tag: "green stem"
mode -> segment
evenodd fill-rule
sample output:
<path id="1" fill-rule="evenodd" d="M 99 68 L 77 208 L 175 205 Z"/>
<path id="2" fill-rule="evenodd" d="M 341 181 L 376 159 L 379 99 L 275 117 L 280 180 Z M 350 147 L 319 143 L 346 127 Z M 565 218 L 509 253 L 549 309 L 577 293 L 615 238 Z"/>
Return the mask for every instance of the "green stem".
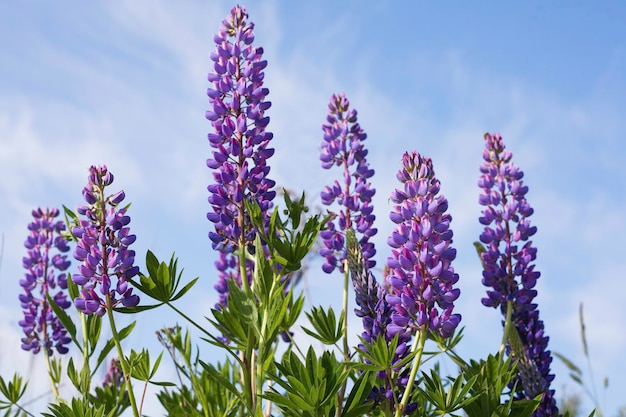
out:
<path id="1" fill-rule="evenodd" d="M 241 279 L 242 283 L 242 288 L 247 295 L 250 290 L 250 285 L 248 282 L 246 267 L 245 244 L 242 242 L 240 242 L 238 250 L 238 254 L 240 274 Z"/>
<path id="2" fill-rule="evenodd" d="M 55 381 L 52 373 L 51 358 L 49 354 L 47 349 L 44 348 L 45 352 L 46 360 L 46 364 L 52 388 L 53 393 L 56 401 L 59 397 L 59 393 L 58 388 Z"/>
<path id="3" fill-rule="evenodd" d="M 264 382 L 265 384 L 264 371 L 264 365 L 266 361 L 265 354 L 266 351 L 265 346 L 266 343 L 272 343 L 268 338 L 266 334 L 269 315 L 269 305 L 262 305 L 262 319 L 260 336 L 258 349 L 257 351 L 259 356 L 256 359 L 256 390 L 255 395 L 259 397 L 262 393 Z M 271 303 L 273 299 L 277 280 L 281 279 L 280 275 L 274 277 L 270 290 L 268 299 Z"/>
<path id="4" fill-rule="evenodd" d="M 140 415 L 138 409 L 131 382 L 131 374 L 129 365 L 122 351 L 121 344 L 113 316 L 112 308 L 109 308 L 111 303 L 110 296 L 106 296 L 107 309 L 106 309 L 112 333 L 112 335 L 117 351 L 124 376 L 129 397 L 134 416 L 139 417 Z"/>
<path id="5" fill-rule="evenodd" d="M 503 334 L 501 345 L 499 352 L 499 356 L 502 358 L 504 354 L 506 346 L 509 336 L 511 330 L 511 326 L 513 303 L 509 300 L 507 303 L 507 308 Z"/>
<path id="6" fill-rule="evenodd" d="M 395 417 L 401 417 L 409 399 L 417 373 L 419 367 L 427 336 L 428 328 L 419 330 L 419 337 L 416 337 L 411 348 L 411 352 L 417 351 L 412 363 L 411 370 L 406 388 L 405 388 L 400 405 L 396 410 Z"/>
<path id="7" fill-rule="evenodd" d="M 346 361 L 350 361 L 350 353 L 348 339 L 348 303 L 349 281 L 349 267 L 347 259 L 344 262 L 344 276 L 343 299 L 342 309 L 343 323 L 342 333 L 343 333 L 343 353 Z M 341 415 L 342 411 L 344 398 L 347 387 L 348 379 L 346 379 L 342 385 L 338 394 L 338 403 L 336 415 L 338 417 Z M 345 369 L 348 369 L 347 364 Z"/>
<path id="8" fill-rule="evenodd" d="M 88 374 L 92 376 L 90 371 L 89 358 L 89 346 L 88 331 L 86 319 L 86 315 L 79 311 L 78 313 L 81 319 L 82 334 L 83 340 L 83 351 L 82 349 L 83 357 L 83 369 L 89 370 Z M 88 395 L 90 390 L 91 378 L 87 382 L 86 389 L 82 392 L 83 398 L 86 402 L 88 399 Z M 87 372 L 84 373 L 87 374 Z"/>

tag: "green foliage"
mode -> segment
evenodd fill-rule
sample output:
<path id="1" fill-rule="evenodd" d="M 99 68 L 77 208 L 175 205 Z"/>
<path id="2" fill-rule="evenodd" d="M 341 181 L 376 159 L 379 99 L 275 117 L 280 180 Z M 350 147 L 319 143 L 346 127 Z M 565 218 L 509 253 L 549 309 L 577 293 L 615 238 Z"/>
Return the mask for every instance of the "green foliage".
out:
<path id="1" fill-rule="evenodd" d="M 5 400 L 0 399 L 0 410 L 6 410 L 5 416 L 9 416 L 13 407 L 16 408 L 14 416 L 18 416 L 22 411 L 18 404 L 25 392 L 29 382 L 24 382 L 21 376 L 15 373 L 10 381 L 6 382 L 2 376 L 0 376 L 0 392 L 5 399 Z"/>
<path id="2" fill-rule="evenodd" d="M 50 404 L 49 407 L 50 413 L 42 413 L 43 416 L 48 417 L 111 417 L 115 416 L 115 408 L 108 413 L 106 413 L 104 403 L 96 407 L 89 401 L 79 398 L 73 398 L 71 401 L 71 405 L 64 402 Z"/>
<path id="3" fill-rule="evenodd" d="M 160 262 L 152 251 L 148 250 L 146 256 L 146 267 L 149 275 L 139 274 L 139 282 L 131 280 L 132 284 L 145 294 L 158 301 L 158 304 L 133 307 L 123 307 L 115 310 L 125 313 L 132 313 L 152 309 L 164 304 L 173 302 L 179 299 L 189 291 L 196 283 L 199 277 L 194 278 L 189 282 L 179 291 L 178 290 L 182 276 L 183 270 L 177 271 L 178 260 L 173 253 L 169 262 L 170 263 Z"/>
<path id="4" fill-rule="evenodd" d="M 348 375 L 344 367 L 335 357 L 334 353 L 325 351 L 319 359 L 311 346 L 309 347 L 304 362 L 300 360 L 296 354 L 291 351 L 287 352 L 280 363 L 276 363 L 278 374 L 270 375 L 274 383 L 284 390 L 283 394 L 273 387 L 262 396 L 275 403 L 285 416 L 312 417 L 333 416 L 337 407 L 337 393 Z"/>
<path id="5" fill-rule="evenodd" d="M 254 227 L 261 239 L 271 248 L 270 255 L 270 262 L 281 265 L 281 273 L 285 275 L 300 270 L 302 260 L 310 251 L 324 222 L 319 215 L 309 216 L 302 225 L 302 215 L 308 211 L 305 202 L 304 192 L 299 200 L 292 201 L 287 191 L 283 192 L 285 208 L 282 213 L 288 217 L 284 220 L 280 217 L 279 210 L 274 210 L 268 222 L 264 217 L 257 202 L 245 201 L 245 206 Z"/>
<path id="6" fill-rule="evenodd" d="M 467 406 L 477 399 L 477 397 L 468 395 L 474 384 L 479 377 L 476 375 L 470 378 L 465 382 L 462 376 L 456 378 L 448 377 L 446 384 L 442 381 L 438 371 L 432 368 L 429 375 L 423 372 L 424 388 L 420 390 L 424 398 L 431 402 L 435 412 L 442 415 L 447 414 L 454 416 L 453 412 L 460 410 Z M 447 392 L 446 385 L 448 386 Z"/>
<path id="7" fill-rule="evenodd" d="M 489 355 L 487 360 L 473 361 L 461 370 L 466 381 L 475 380 L 469 391 L 474 400 L 463 407 L 468 417 L 502 417 L 506 416 L 525 417 L 530 417 L 539 404 L 540 396 L 533 400 L 522 400 L 514 401 L 511 394 L 509 401 L 502 401 L 503 396 L 508 389 L 508 384 L 516 377 L 516 364 L 500 355 Z"/>
<path id="8" fill-rule="evenodd" d="M 315 330 L 315 332 L 305 327 L 302 327 L 303 331 L 309 335 L 319 340 L 326 345 L 334 345 L 342 338 L 343 320 L 343 316 L 339 315 L 339 320 L 337 321 L 334 311 L 330 306 L 327 311 L 320 307 L 313 307 L 311 312 L 305 313 Z"/>

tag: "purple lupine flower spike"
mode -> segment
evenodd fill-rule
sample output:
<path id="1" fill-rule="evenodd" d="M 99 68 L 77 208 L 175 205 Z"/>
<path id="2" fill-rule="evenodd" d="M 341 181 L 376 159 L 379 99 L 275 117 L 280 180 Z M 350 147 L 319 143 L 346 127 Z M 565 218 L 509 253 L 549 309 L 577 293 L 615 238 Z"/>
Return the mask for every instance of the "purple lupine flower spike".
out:
<path id="1" fill-rule="evenodd" d="M 373 242 L 368 241 L 378 232 L 373 226 L 375 218 L 371 201 L 375 191 L 369 180 L 374 173 L 366 159 L 367 152 L 362 142 L 368 137 L 357 121 L 357 111 L 349 108 L 349 102 L 344 94 L 331 96 L 327 121 L 322 127 L 324 134 L 320 159 L 323 168 L 328 169 L 335 165 L 343 168 L 343 179 L 341 183 L 336 180 L 332 186 L 326 186 L 321 193 L 322 204 L 329 206 L 336 202 L 341 207 L 337 218 L 328 222 L 325 229 L 320 234 L 325 246 L 319 253 L 327 259 L 322 268 L 327 274 L 337 268 L 344 272 L 343 264 L 346 258 L 345 231 L 352 228 L 360 237 L 359 242 L 367 267 L 372 269 L 375 265 L 374 256 L 376 252 Z"/>
<path id="2" fill-rule="evenodd" d="M 214 224 L 215 230 L 209 233 L 213 248 L 227 254 L 246 244 L 250 250 L 255 238 L 255 233 L 244 209 L 244 200 L 256 200 L 263 213 L 267 213 L 276 194 L 273 188 L 276 182 L 268 178 L 270 168 L 266 161 L 275 152 L 269 145 L 273 135 L 265 130 L 270 120 L 264 113 L 272 104 L 266 100 L 269 90 L 263 86 L 264 71 L 268 61 L 262 60 L 263 48 L 251 46 L 254 39 L 254 24 L 247 21 L 248 15 L 244 6 L 235 6 L 214 37 L 216 45 L 215 52 L 211 54 L 214 69 L 208 76 L 211 86 L 207 91 L 211 108 L 206 113 L 206 118 L 211 121 L 214 131 L 207 136 L 213 150 L 212 157 L 207 160 L 207 166 L 213 170 L 214 183 L 208 186 L 210 209 L 206 217 Z M 239 274 L 238 259 L 229 254 L 217 260 L 220 277 L 216 288 L 220 294 L 220 299 L 225 300 L 228 294 L 227 277 Z"/>
<path id="3" fill-rule="evenodd" d="M 23 265 L 26 271 L 24 278 L 19 282 L 25 292 L 19 295 L 21 306 L 24 311 L 24 319 L 18 322 L 26 335 L 22 339 L 22 349 L 38 353 L 42 348 L 46 350 L 48 356 L 52 356 L 54 347 L 60 355 L 68 352 L 67 344 L 71 341 L 60 321 L 55 315 L 47 299 L 48 294 L 60 308 L 67 309 L 71 304 L 66 295 L 67 279 L 65 272 L 70 266 L 70 262 L 65 254 L 69 249 L 67 242 L 61 234 L 65 229 L 64 221 L 55 220 L 59 215 L 59 210 L 55 208 L 47 209 L 38 208 L 32 211 L 33 221 L 27 226 L 30 232 L 24 244 L 27 250 L 27 256 L 23 258 Z M 58 285 L 59 289 L 53 294 Z"/>
<path id="4" fill-rule="evenodd" d="M 391 220 L 397 225 L 387 241 L 392 249 L 392 256 L 387 259 L 387 265 L 391 272 L 385 277 L 391 293 L 385 298 L 392 308 L 391 323 L 387 328 L 389 335 L 408 333 L 413 334 L 420 329 L 439 333 L 443 337 L 449 337 L 461 321 L 461 315 L 453 313 L 454 301 L 460 296 L 460 290 L 454 287 L 459 278 L 451 264 L 456 256 L 456 250 L 451 247 L 453 233 L 450 228 L 451 216 L 445 212 L 449 206 L 444 195 L 439 195 L 440 183 L 436 178 L 430 158 L 423 158 L 418 152 L 404 153 L 402 169 L 398 172 L 397 177 L 404 185 L 403 189 L 396 189 L 391 196 L 391 201 L 395 204 L 390 215 Z"/>
<path id="5" fill-rule="evenodd" d="M 126 213 L 126 208 L 117 208 L 125 197 L 123 190 L 105 197 L 105 188 L 113 182 L 113 174 L 109 172 L 106 166 L 90 166 L 87 186 L 82 190 L 87 205 L 80 205 L 77 210 L 82 217 L 80 225 L 73 228 L 72 233 L 78 240 L 73 256 L 81 263 L 76 274 L 72 275 L 72 281 L 81 287 L 80 294 L 74 301 L 75 306 L 85 314 L 104 315 L 107 309 L 111 309 L 121 304 L 127 307 L 136 306 L 140 298 L 133 293 L 133 289 L 129 285 L 129 280 L 140 272 L 134 264 L 135 251 L 128 247 L 137 239 L 135 235 L 131 234 L 128 225 L 131 219 Z"/>
<path id="6" fill-rule="evenodd" d="M 521 366 L 520 381 L 524 389 L 517 397 L 530 399 L 543 392 L 544 394 L 538 409 L 534 413 L 534 417 L 553 416 L 559 415 L 553 391 L 549 387 L 554 375 L 550 373 L 551 354 L 547 347 L 549 338 L 544 334 L 544 323 L 539 318 L 538 304 L 532 302 L 538 293 L 534 288 L 540 273 L 535 270 L 536 249 L 528 239 L 536 233 L 537 228 L 531 225 L 528 219 L 534 212 L 525 198 L 529 188 L 522 183 L 523 173 L 512 161 L 512 153 L 506 149 L 500 134 L 485 134 L 486 145 L 483 155 L 484 162 L 480 168 L 481 175 L 477 185 L 483 190 L 479 197 L 479 202 L 484 208 L 478 221 L 485 226 L 480 238 L 486 249 L 481 255 L 484 266 L 482 283 L 488 287 L 487 296 L 481 300 L 485 306 L 497 308 L 506 316 L 507 302 L 512 301 L 512 321 L 519 336 L 525 355 L 532 363 L 527 366 Z M 515 346 L 508 346 L 515 356 Z"/>

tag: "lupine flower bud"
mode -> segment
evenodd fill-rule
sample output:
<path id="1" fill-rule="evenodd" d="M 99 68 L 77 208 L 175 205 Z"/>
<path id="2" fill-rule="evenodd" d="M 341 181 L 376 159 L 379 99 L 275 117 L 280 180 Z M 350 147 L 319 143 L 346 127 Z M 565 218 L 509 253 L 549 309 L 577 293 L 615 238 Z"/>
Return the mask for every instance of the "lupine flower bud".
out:
<path id="1" fill-rule="evenodd" d="M 102 387 L 111 386 L 115 387 L 119 390 L 124 384 L 124 376 L 119 358 L 113 358 L 111 361 L 108 369 L 102 384 L 104 386 Z"/>
<path id="2" fill-rule="evenodd" d="M 79 206 L 77 210 L 82 217 L 80 225 L 73 228 L 72 233 L 79 240 L 74 252 L 74 258 L 81 262 L 77 274 L 72 275 L 72 281 L 81 287 L 81 295 L 74 300 L 75 306 L 84 313 L 103 315 L 107 309 L 111 309 L 121 304 L 127 307 L 136 306 L 140 298 L 132 293 L 133 289 L 128 285 L 128 281 L 140 271 L 134 264 L 135 251 L 128 248 L 137 239 L 130 231 L 129 225 L 131 219 L 126 213 L 126 208 L 117 208 L 126 195 L 121 191 L 105 197 L 105 188 L 113 182 L 114 177 L 105 166 L 91 166 L 87 185 L 82 192 L 88 205 Z"/>
<path id="3" fill-rule="evenodd" d="M 327 259 L 322 268 L 326 273 L 330 273 L 336 268 L 344 271 L 343 263 L 346 258 L 345 234 L 347 229 L 353 229 L 360 237 L 359 242 L 368 269 L 376 266 L 373 258 L 376 252 L 373 243 L 368 240 L 378 232 L 373 226 L 375 218 L 371 201 L 375 193 L 369 180 L 375 172 L 369 167 L 366 158 L 367 152 L 362 142 L 368 137 L 357 121 L 357 111 L 349 108 L 349 102 L 344 94 L 331 96 L 327 123 L 322 126 L 324 133 L 320 158 L 323 169 L 329 169 L 335 165 L 343 169 L 343 179 L 341 183 L 337 181 L 331 186 L 326 186 L 320 196 L 324 205 L 331 205 L 336 202 L 341 208 L 336 219 L 329 221 L 321 234 L 325 247 L 319 253 Z"/>
<path id="4" fill-rule="evenodd" d="M 387 328 L 389 335 L 408 333 L 413 334 L 418 330 L 425 330 L 437 332 L 443 337 L 449 337 L 462 319 L 459 314 L 453 314 L 454 302 L 460 295 L 460 290 L 453 287 L 459 278 L 451 264 L 456 256 L 456 250 L 451 247 L 453 233 L 450 228 L 451 216 L 445 212 L 449 206 L 444 195 L 439 195 L 440 183 L 436 178 L 430 158 L 424 158 L 416 152 L 403 154 L 403 168 L 398 172 L 397 177 L 403 184 L 403 188 L 392 192 L 391 201 L 395 204 L 389 217 L 397 226 L 387 240 L 392 249 L 392 256 L 386 260 L 390 271 L 386 278 L 392 292 L 385 298 L 392 308 L 391 323 Z"/>
<path id="5" fill-rule="evenodd" d="M 23 258 L 23 265 L 26 270 L 24 278 L 19 282 L 25 292 L 19 295 L 21 306 L 24 311 L 24 319 L 19 322 L 26 336 L 22 338 L 22 349 L 36 353 L 43 347 L 49 357 L 53 352 L 53 346 L 61 355 L 68 352 L 67 344 L 71 341 L 60 321 L 55 315 L 47 299 L 48 294 L 61 309 L 67 309 L 71 304 L 67 299 L 65 291 L 67 287 L 67 278 L 65 272 L 70 266 L 70 262 L 65 254 L 69 249 L 66 241 L 60 233 L 66 229 L 63 221 L 54 219 L 59 216 L 59 210 L 55 208 L 47 209 L 38 208 L 32 211 L 33 220 L 28 226 L 30 233 L 24 244 L 27 250 L 27 256 Z M 58 285 L 58 291 L 54 292 Z"/>
<path id="6" fill-rule="evenodd" d="M 211 56 L 214 71 L 208 74 L 208 79 L 211 84 L 207 91 L 211 108 L 206 113 L 206 117 L 212 124 L 214 131 L 208 135 L 209 143 L 214 150 L 206 165 L 213 170 L 214 183 L 208 186 L 211 209 L 207 214 L 208 220 L 214 224 L 215 229 L 209 233 L 213 248 L 222 252 L 232 253 L 243 244 L 251 249 L 256 235 L 244 208 L 244 200 L 256 200 L 264 214 L 268 212 L 275 196 L 274 181 L 268 178 L 270 169 L 266 160 L 273 155 L 275 149 L 268 147 L 273 135 L 265 130 L 270 119 L 264 113 L 272 104 L 266 100 L 269 90 L 263 86 L 264 71 L 268 61 L 262 60 L 263 48 L 251 46 L 254 39 L 254 24 L 247 21 L 248 15 L 244 6 L 235 6 L 225 20 L 214 38 L 216 46 Z M 220 299 L 225 300 L 228 294 L 227 278 L 239 274 L 238 259 L 231 255 L 224 255 L 217 261 L 220 274 L 216 288 L 220 294 Z"/>
<path id="7" fill-rule="evenodd" d="M 356 239 L 354 231 L 348 230 L 346 234 L 346 244 L 348 265 L 355 291 L 357 308 L 355 310 L 356 315 L 362 318 L 364 330 L 361 335 L 362 339 L 368 343 L 372 343 L 379 337 L 385 338 L 388 343 L 393 337 L 387 337 L 387 327 L 391 322 L 391 309 L 385 298 L 387 291 L 384 286 L 380 285 L 367 266 L 359 244 Z M 384 385 L 374 387 L 368 398 L 373 407 L 382 402 L 388 402 L 391 408 L 395 407 L 394 399 L 402 393 L 408 380 L 409 369 L 405 369 L 399 376 L 396 381 L 392 381 L 387 376 L 385 371 L 380 371 L 377 375 L 380 381 L 384 381 Z M 410 335 L 406 333 L 400 335 L 392 363 L 398 363 L 404 359 L 409 352 L 407 343 L 410 339 Z M 413 409 L 418 404 L 410 403 L 407 407 L 407 413 Z M 358 349 L 367 350 L 366 345 L 360 344 Z"/>
<path id="8" fill-rule="evenodd" d="M 534 417 L 559 415 L 554 396 L 554 390 L 550 390 L 549 386 L 554 377 L 550 372 L 551 354 L 547 349 L 548 337 L 544 335 L 544 324 L 539 318 L 539 310 L 533 300 L 538 293 L 534 288 L 540 273 L 534 269 L 537 250 L 529 239 L 538 229 L 527 220 L 534 212 L 525 198 L 529 188 L 522 183 L 523 173 L 512 161 L 512 153 L 506 149 L 502 137 L 498 134 L 485 134 L 486 145 L 483 155 L 484 161 L 480 168 L 481 175 L 478 184 L 482 191 L 479 197 L 479 203 L 485 207 L 478 221 L 485 226 L 480 238 L 486 249 L 481 255 L 484 266 L 482 283 L 488 287 L 487 296 L 481 300 L 486 307 L 500 307 L 502 314 L 506 316 L 507 300 L 513 303 L 512 321 L 525 350 L 526 356 L 534 363 L 524 366 L 524 361 L 520 362 L 520 379 L 523 390 L 517 397 L 531 399 L 544 392 L 539 408 L 534 412 Z M 514 348 L 512 354 L 516 356 Z"/>

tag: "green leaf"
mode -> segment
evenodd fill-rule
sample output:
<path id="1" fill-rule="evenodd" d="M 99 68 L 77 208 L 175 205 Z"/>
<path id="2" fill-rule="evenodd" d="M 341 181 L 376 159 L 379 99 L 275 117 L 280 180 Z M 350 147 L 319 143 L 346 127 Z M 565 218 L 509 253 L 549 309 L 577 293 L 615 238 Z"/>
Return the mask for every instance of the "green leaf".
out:
<path id="1" fill-rule="evenodd" d="M 79 297 L 79 295 L 80 295 L 78 286 L 73 281 L 69 272 L 67 275 L 67 287 L 69 295 L 72 301 Z"/>
<path id="2" fill-rule="evenodd" d="M 74 365 L 73 358 L 70 358 L 68 364 L 67 370 L 67 374 L 70 380 L 76 389 L 80 391 L 82 386 L 80 376 L 77 371 Z"/>
<path id="3" fill-rule="evenodd" d="M 28 385 L 28 382 L 24 383 L 22 377 L 17 373 L 15 373 L 12 379 L 7 384 L 0 374 L 0 391 L 7 400 L 12 404 L 17 404 L 24 394 Z"/>
<path id="4" fill-rule="evenodd" d="M 481 242 L 476 241 L 473 243 L 480 261 L 483 268 L 483 270 L 485 266 L 484 261 L 482 258 L 482 255 L 485 251 L 486 253 L 486 248 L 484 246 Z"/>
<path id="5" fill-rule="evenodd" d="M 311 313 L 305 313 L 316 332 L 302 326 L 303 331 L 310 336 L 315 338 L 327 345 L 333 345 L 339 341 L 342 337 L 343 321 L 343 315 L 340 315 L 338 323 L 333 309 L 330 306 L 327 311 L 320 307 L 313 307 Z"/>
<path id="6" fill-rule="evenodd" d="M 157 258 L 152 251 L 148 250 L 146 254 L 146 267 L 150 276 L 157 276 L 157 271 L 159 267 L 159 262 Z"/>
<path id="7" fill-rule="evenodd" d="M 120 342 L 126 338 L 131 333 L 134 328 L 136 324 L 136 321 L 134 321 L 122 329 L 118 332 L 119 340 Z"/>
<path id="8" fill-rule="evenodd" d="M 185 294 L 195 285 L 199 278 L 198 276 L 184 286 L 171 300 L 171 301 L 175 301 L 182 297 Z"/>
<path id="9" fill-rule="evenodd" d="M 89 348 L 88 356 L 91 357 L 95 351 L 97 345 L 100 338 L 102 326 L 102 318 L 95 314 L 91 314 L 86 316 L 86 324 L 87 338 L 89 342 L 90 350 Z"/>
<path id="10" fill-rule="evenodd" d="M 92 377 L 96 372 L 106 357 L 111 351 L 115 346 L 115 341 L 112 339 L 108 339 L 97 358 L 95 369 L 92 372 Z"/>
<path id="11" fill-rule="evenodd" d="M 365 415 L 372 407 L 372 403 L 367 403 L 366 400 L 372 389 L 373 385 L 371 382 L 372 376 L 371 372 L 362 372 L 355 382 L 347 398 L 342 412 L 341 417 L 359 417 Z"/>
<path id="12" fill-rule="evenodd" d="M 213 380 L 217 381 L 220 386 L 226 389 L 242 402 L 244 401 L 240 389 L 236 388 L 223 374 L 216 370 L 214 366 L 206 363 L 200 360 L 200 364 L 207 373 Z"/>
<path id="13" fill-rule="evenodd" d="M 46 297 L 49 305 L 52 309 L 54 313 L 58 318 L 63 326 L 68 332 L 74 344 L 82 351 L 81 345 L 78 341 L 76 334 L 77 330 L 75 325 L 70 317 L 54 300 L 47 292 Z"/>

